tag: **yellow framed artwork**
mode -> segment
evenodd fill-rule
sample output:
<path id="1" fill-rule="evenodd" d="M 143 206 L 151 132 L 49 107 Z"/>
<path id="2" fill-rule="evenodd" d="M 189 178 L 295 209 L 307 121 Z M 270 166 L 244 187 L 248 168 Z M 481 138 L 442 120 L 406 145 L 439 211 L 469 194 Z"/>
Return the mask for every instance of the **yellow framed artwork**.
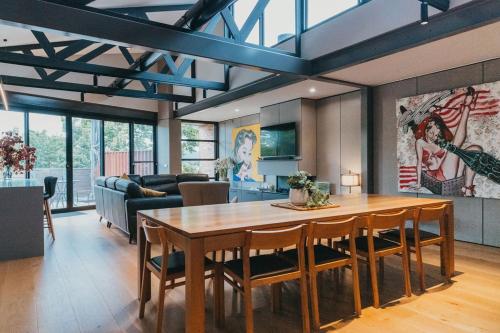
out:
<path id="1" fill-rule="evenodd" d="M 233 174 L 233 181 L 257 182 L 263 180 L 262 176 L 258 174 L 257 165 L 257 161 L 260 157 L 260 124 L 255 124 L 232 129 L 232 157 L 234 161 Z"/>

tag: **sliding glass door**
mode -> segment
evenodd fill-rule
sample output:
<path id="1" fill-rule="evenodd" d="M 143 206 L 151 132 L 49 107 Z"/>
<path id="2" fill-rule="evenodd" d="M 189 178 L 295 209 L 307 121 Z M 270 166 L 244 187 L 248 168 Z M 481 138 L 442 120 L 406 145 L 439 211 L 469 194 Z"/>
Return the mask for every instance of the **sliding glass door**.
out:
<path id="1" fill-rule="evenodd" d="M 93 119 L 72 118 L 72 157 L 73 161 L 72 165 L 73 187 L 73 207 L 82 207 L 95 205 L 95 200 L 93 188 L 96 177 L 100 176 L 101 172 L 101 150 L 100 146 L 101 138 L 101 121 Z"/>
<path id="2" fill-rule="evenodd" d="M 133 124 L 133 144 L 134 148 L 133 155 L 133 168 L 132 173 L 142 175 L 151 175 L 155 173 L 154 144 L 154 129 L 152 125 L 147 125 Z"/>
<path id="3" fill-rule="evenodd" d="M 105 176 L 119 176 L 123 174 L 130 174 L 130 141 L 129 137 L 130 125 L 131 124 L 127 123 L 104 121 L 104 138 L 105 158 L 104 162 L 105 170 Z"/>
<path id="4" fill-rule="evenodd" d="M 34 169 L 30 174 L 30 178 L 37 179 L 43 184 L 44 178 L 48 176 L 58 177 L 56 188 L 56 192 L 50 203 L 52 209 L 62 209 L 67 208 L 68 194 L 68 181 L 72 181 L 68 177 L 67 145 L 67 140 L 66 117 L 62 116 L 33 113 L 29 113 L 29 142 L 30 146 L 35 147 L 37 158 Z"/>

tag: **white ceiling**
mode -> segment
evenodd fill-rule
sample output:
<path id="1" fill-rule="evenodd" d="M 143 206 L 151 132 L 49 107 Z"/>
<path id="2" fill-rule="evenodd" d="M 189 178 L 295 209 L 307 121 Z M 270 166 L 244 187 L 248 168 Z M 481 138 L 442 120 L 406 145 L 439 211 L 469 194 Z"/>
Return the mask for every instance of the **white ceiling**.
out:
<path id="1" fill-rule="evenodd" d="M 256 94 L 246 98 L 208 109 L 183 117 L 183 119 L 206 121 L 215 121 L 217 122 L 253 114 L 259 113 L 261 107 L 300 98 L 319 99 L 358 90 L 357 88 L 336 84 L 329 83 L 321 81 L 306 80 L 301 82 L 284 87 L 261 93 Z M 309 90 L 314 87 L 316 91 L 312 94 Z"/>
<path id="2" fill-rule="evenodd" d="M 445 70 L 500 57 L 500 22 L 492 24 L 475 29 L 443 39 L 432 42 L 387 56 L 326 74 L 327 77 L 368 85 L 379 85 Z"/>

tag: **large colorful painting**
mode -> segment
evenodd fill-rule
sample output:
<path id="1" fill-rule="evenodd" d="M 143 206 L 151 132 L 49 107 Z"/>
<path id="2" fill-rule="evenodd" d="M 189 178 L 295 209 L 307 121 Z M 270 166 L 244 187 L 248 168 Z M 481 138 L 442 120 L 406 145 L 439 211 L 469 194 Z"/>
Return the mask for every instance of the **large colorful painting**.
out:
<path id="1" fill-rule="evenodd" d="M 397 154 L 399 173 L 399 192 L 413 192 L 454 196 L 493 198 L 500 199 L 500 81 L 480 85 L 404 98 L 397 101 L 397 122 L 398 126 L 397 145 Z"/>
<path id="2" fill-rule="evenodd" d="M 232 140 L 233 144 L 232 153 L 232 157 L 234 161 L 233 174 L 233 181 L 242 181 L 251 182 L 262 181 L 263 177 L 257 173 L 257 161 L 260 156 L 260 124 L 250 125 L 232 129 Z"/>

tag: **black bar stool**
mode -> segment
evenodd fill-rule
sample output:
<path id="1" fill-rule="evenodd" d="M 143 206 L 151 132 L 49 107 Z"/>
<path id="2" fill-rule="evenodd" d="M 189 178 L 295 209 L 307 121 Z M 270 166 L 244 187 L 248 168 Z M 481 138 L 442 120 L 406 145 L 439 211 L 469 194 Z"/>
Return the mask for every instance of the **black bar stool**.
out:
<path id="1" fill-rule="evenodd" d="M 43 195 L 44 201 L 44 215 L 46 219 L 46 224 L 43 226 L 49 229 L 48 230 L 54 241 L 55 237 L 54 231 L 52 217 L 49 200 L 55 195 L 56 190 L 56 186 L 58 178 L 49 176 L 44 178 L 44 183 L 45 191 Z"/>

